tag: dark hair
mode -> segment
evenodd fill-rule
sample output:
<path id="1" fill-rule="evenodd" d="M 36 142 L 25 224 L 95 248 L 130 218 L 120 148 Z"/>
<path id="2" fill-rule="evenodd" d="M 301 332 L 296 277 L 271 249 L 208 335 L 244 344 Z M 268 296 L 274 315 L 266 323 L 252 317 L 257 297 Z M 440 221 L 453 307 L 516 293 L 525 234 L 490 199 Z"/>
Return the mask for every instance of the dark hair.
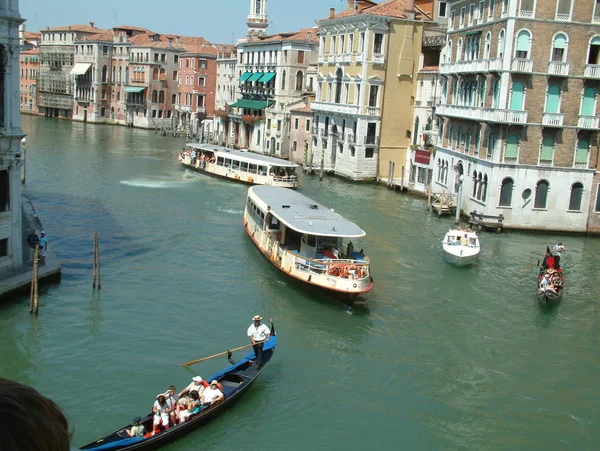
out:
<path id="1" fill-rule="evenodd" d="M 141 422 L 141 417 L 138 416 L 133 419 L 133 425 L 139 425 Z"/>
<path id="2" fill-rule="evenodd" d="M 189 395 L 192 399 L 197 400 L 199 399 L 199 395 L 197 390 L 194 390 L 190 391 Z"/>
<path id="3" fill-rule="evenodd" d="M 70 435 L 68 422 L 64 414 L 58 405 L 50 399 L 42 395 L 34 388 L 5 379 L 0 378 L 0 435 L 2 442 L 1 449 L 14 450 L 43 451 L 69 451 L 70 445 Z"/>
<path id="4" fill-rule="evenodd" d="M 160 405 L 162 405 L 166 403 L 166 399 L 164 395 L 159 395 L 157 399 Z"/>
<path id="5" fill-rule="evenodd" d="M 176 390 L 176 387 L 174 385 L 170 385 L 169 390 Z"/>

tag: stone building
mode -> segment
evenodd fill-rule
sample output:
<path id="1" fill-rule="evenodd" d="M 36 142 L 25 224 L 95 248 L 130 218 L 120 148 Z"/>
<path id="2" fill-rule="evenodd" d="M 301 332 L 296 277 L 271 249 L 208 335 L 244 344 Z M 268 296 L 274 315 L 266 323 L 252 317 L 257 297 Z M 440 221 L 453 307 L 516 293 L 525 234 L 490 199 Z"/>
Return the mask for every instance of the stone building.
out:
<path id="1" fill-rule="evenodd" d="M 19 58 L 20 66 L 20 108 L 21 112 L 31 114 L 37 114 L 39 113 L 37 105 L 37 80 L 39 72 L 39 49 L 35 48 L 31 48 L 22 51 Z"/>
<path id="2" fill-rule="evenodd" d="M 24 22 L 20 15 L 17 0 L 0 0 L 0 164 L 0 269 L 11 269 L 23 264 L 23 250 L 21 192 L 20 170 L 24 162 L 24 157 L 21 147 L 21 141 L 24 137 L 21 127 L 19 88 L 19 60 L 20 46 L 18 28 L 20 24 Z"/>
<path id="3" fill-rule="evenodd" d="M 314 161 L 324 160 L 323 166 L 339 175 L 355 180 L 367 180 L 389 175 L 388 167 L 394 163 L 398 170 L 405 165 L 412 132 L 414 91 L 424 25 L 431 19 L 414 7 L 414 0 L 387 0 L 379 4 L 365 0 L 348 0 L 347 9 L 337 13 L 331 8 L 329 18 L 318 21 L 320 42 L 318 59 L 319 70 L 316 100 L 311 105 L 314 115 L 312 151 Z"/>
<path id="4" fill-rule="evenodd" d="M 235 103 L 239 97 L 236 67 L 237 59 L 237 52 L 234 46 L 230 51 L 220 52 L 217 56 L 216 64 L 217 68 L 217 83 L 215 101 L 215 112 L 213 116 L 213 120 L 209 125 L 208 141 L 212 143 L 226 143 L 225 126 L 227 122 L 225 119 L 229 111 L 229 105 Z"/>
<path id="5" fill-rule="evenodd" d="M 289 160 L 296 163 L 314 167 L 319 165 L 320 161 L 311 161 L 311 156 L 313 156 L 311 152 L 312 130 L 312 124 L 313 114 L 308 96 L 296 105 L 290 105 L 290 137 Z"/>
<path id="6" fill-rule="evenodd" d="M 600 3 L 581 0 L 520 0 L 478 1 L 449 1 L 448 40 L 442 56 L 440 72 L 444 77 L 441 102 L 437 109 L 439 134 L 434 174 L 434 192 L 461 193 L 460 207 L 466 212 L 475 210 L 488 215 L 503 215 L 507 227 L 530 229 L 600 232 L 600 214 L 598 162 L 598 118 L 596 101 L 600 82 Z"/>
<path id="7" fill-rule="evenodd" d="M 39 54 L 40 69 L 37 84 L 38 95 L 37 100 L 38 107 L 46 116 L 68 118 L 72 117 L 74 102 L 73 77 L 71 71 L 74 65 L 74 42 L 102 31 L 94 26 L 93 21 L 88 25 L 74 25 L 52 28 L 48 27 L 40 31 Z"/>

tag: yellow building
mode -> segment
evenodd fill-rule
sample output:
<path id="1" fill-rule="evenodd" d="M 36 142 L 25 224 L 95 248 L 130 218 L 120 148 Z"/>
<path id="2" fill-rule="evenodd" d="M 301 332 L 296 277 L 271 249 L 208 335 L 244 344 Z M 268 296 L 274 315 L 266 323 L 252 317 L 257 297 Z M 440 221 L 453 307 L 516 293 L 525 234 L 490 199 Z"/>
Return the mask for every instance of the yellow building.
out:
<path id="1" fill-rule="evenodd" d="M 313 138 L 312 143 L 313 163 L 337 174 L 355 180 L 368 180 L 388 175 L 389 161 L 396 162 L 395 177 L 400 176 L 401 168 L 406 165 L 407 148 L 410 144 L 413 118 L 413 103 L 424 22 L 431 20 L 408 0 L 388 0 L 378 4 L 368 0 L 349 0 L 347 9 L 337 14 L 331 8 L 329 18 L 318 21 L 320 41 L 318 82 L 316 99 L 311 106 L 314 112 Z"/>

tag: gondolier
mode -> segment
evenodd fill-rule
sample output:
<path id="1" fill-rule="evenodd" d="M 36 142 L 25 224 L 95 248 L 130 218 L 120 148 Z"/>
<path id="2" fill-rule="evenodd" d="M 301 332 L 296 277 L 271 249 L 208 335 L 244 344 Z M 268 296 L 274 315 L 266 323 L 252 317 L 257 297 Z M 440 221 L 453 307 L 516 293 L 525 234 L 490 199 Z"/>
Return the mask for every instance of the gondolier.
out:
<path id="1" fill-rule="evenodd" d="M 253 322 L 248 329 L 247 334 L 250 339 L 253 346 L 254 351 L 256 360 L 255 361 L 257 368 L 260 368 L 264 342 L 268 340 L 270 336 L 270 330 L 265 324 L 261 324 L 262 316 L 256 315 L 252 318 Z"/>

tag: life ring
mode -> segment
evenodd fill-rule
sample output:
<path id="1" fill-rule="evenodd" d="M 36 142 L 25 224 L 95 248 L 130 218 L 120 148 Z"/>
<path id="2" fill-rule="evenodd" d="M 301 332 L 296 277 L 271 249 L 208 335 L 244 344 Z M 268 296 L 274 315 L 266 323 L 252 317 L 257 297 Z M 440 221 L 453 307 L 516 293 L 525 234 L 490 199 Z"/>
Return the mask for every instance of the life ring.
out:
<path id="1" fill-rule="evenodd" d="M 353 288 L 356 288 L 357 286 L 357 285 L 355 282 L 353 285 Z"/>
<path id="2" fill-rule="evenodd" d="M 332 264 L 334 265 L 330 265 L 328 269 L 328 275 L 335 276 L 337 277 L 341 275 L 342 269 L 342 265 L 336 264 Z"/>

